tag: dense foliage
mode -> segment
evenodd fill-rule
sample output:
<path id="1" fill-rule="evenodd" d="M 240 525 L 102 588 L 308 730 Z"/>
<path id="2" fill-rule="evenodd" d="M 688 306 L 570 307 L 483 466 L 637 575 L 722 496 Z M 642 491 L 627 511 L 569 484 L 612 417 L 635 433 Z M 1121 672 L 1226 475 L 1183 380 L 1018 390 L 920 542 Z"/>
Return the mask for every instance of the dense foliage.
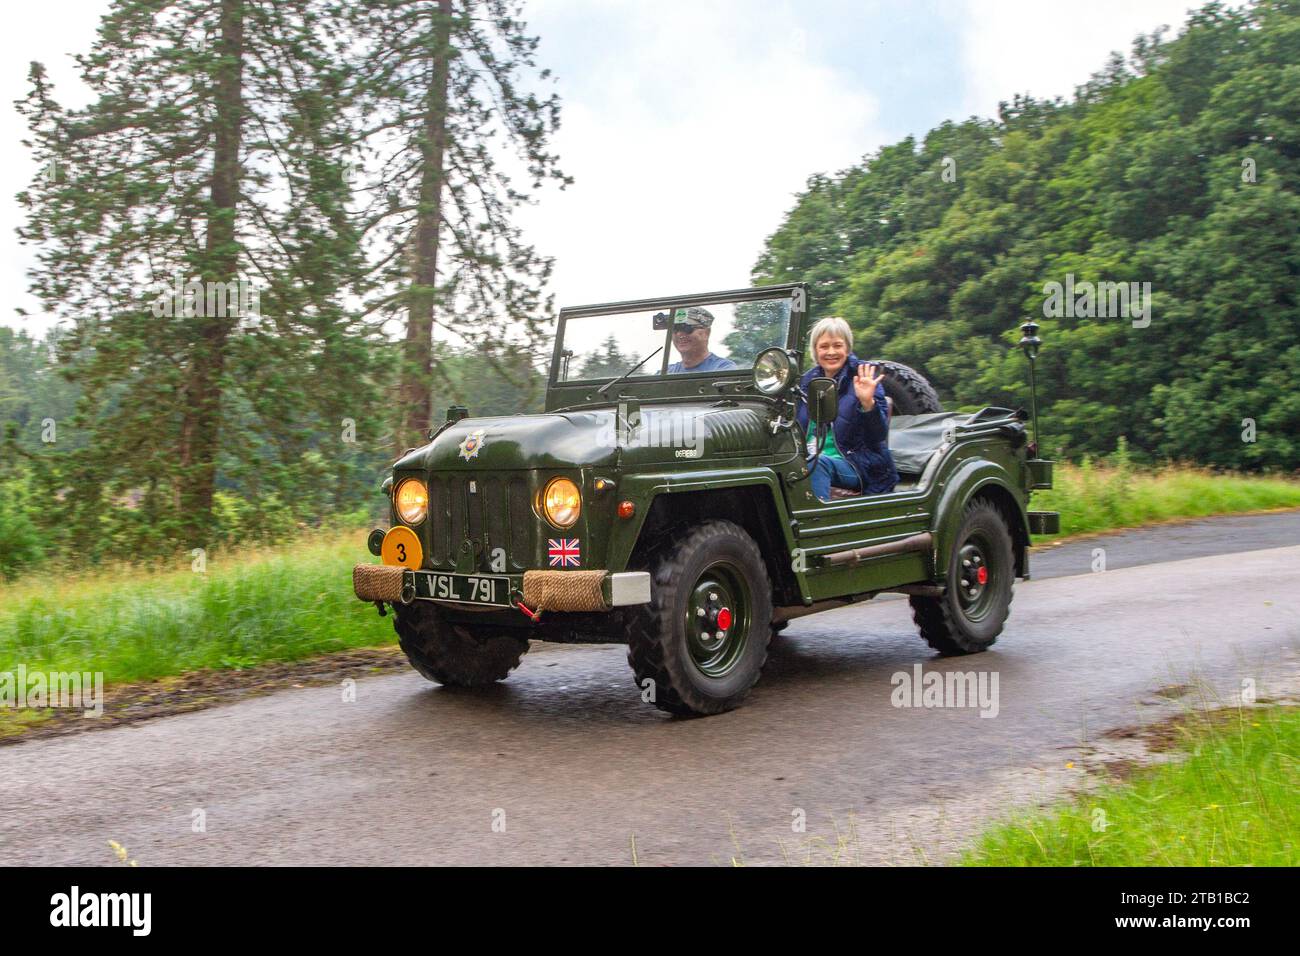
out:
<path id="1" fill-rule="evenodd" d="M 1028 403 L 1026 362 L 1016 347 L 1021 322 L 1034 317 L 1044 340 L 1039 379 L 1045 446 L 1063 456 L 1110 452 L 1125 435 L 1138 458 L 1175 458 L 1216 467 L 1295 469 L 1300 462 L 1300 137 L 1300 3 L 1268 0 L 1237 10 L 1213 3 L 1194 13 L 1177 39 L 1167 42 L 1161 34 L 1138 38 L 1128 59 L 1117 56 L 1068 102 L 1016 98 L 996 118 L 944 124 L 917 142 L 910 138 L 881 149 L 848 171 L 813 177 L 755 266 L 756 281 L 811 281 L 814 311 L 848 318 L 859 355 L 893 359 L 922 368 L 948 402 L 960 407 Z M 1112 292 L 1055 311 L 1050 282 L 1077 289 L 1101 283 L 1150 283 L 1150 312 L 1116 316 Z"/>
<path id="2" fill-rule="evenodd" d="M 149 537 L 141 490 L 128 488 L 113 496 L 93 524 L 75 525 L 68 520 L 67 498 L 87 489 L 73 477 L 87 446 L 87 429 L 76 425 L 77 384 L 65 377 L 57 361 L 61 332 L 53 331 L 42 341 L 0 326 L 0 579 L 47 559 L 75 566 L 110 556 L 148 562 L 191 560 L 183 545 L 161 536 Z M 277 447 L 260 439 L 250 421 L 252 410 L 237 405 L 232 408 L 229 428 L 248 429 L 247 464 L 257 463 L 257 468 L 228 467 L 219 471 L 207 548 L 249 541 L 278 542 L 306 527 L 376 520 L 387 511 L 378 486 L 392 459 L 389 434 L 381 432 L 378 418 L 342 419 L 303 430 L 301 451 L 292 462 L 280 461 Z M 542 410 L 545 376 L 528 357 L 506 347 L 472 350 L 439 344 L 431 382 L 435 409 L 464 404 L 477 415 L 510 415 Z"/>

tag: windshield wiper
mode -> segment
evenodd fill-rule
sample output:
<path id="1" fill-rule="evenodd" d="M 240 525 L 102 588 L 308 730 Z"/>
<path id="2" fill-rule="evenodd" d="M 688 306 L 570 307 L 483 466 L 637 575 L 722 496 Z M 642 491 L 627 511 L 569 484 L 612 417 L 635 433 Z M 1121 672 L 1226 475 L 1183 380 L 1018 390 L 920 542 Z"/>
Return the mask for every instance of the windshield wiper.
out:
<path id="1" fill-rule="evenodd" d="M 598 389 L 598 394 L 604 395 L 612 386 L 627 378 L 653 357 L 663 350 L 663 346 L 659 346 L 656 350 L 618 377 L 605 384 L 605 385 Z"/>

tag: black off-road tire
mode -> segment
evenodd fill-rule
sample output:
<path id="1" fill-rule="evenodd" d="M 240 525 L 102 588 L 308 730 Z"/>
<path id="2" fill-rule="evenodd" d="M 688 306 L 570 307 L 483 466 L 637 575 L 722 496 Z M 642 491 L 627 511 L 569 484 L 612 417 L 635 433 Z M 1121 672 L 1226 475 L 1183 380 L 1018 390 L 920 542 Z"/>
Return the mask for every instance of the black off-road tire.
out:
<path id="1" fill-rule="evenodd" d="M 502 680 L 517 666 L 529 647 L 528 640 L 498 630 L 482 634 L 464 625 L 446 622 L 436 604 L 417 600 L 408 606 L 397 605 L 394 623 L 401 647 L 413 667 L 428 680 L 452 687 L 483 687 Z"/>
<path id="2" fill-rule="evenodd" d="M 760 677 L 772 634 L 772 601 L 770 580 L 759 548 L 745 530 L 730 521 L 711 520 L 693 528 L 683 528 L 679 536 L 664 543 L 651 557 L 651 603 L 627 608 L 628 659 L 638 687 L 660 709 L 679 715 L 704 715 L 721 713 L 739 705 Z M 732 627 L 719 631 L 720 610 L 707 597 L 718 593 L 727 600 Z M 714 640 L 718 645 L 716 664 L 709 658 Z"/>
<path id="3" fill-rule="evenodd" d="M 1009 614 L 1013 593 L 1015 567 L 1012 537 L 1002 512 L 988 499 L 977 499 L 968 506 L 954 543 L 946 577 L 946 591 L 942 597 L 910 597 L 914 620 L 926 642 L 942 655 L 963 655 L 984 651 L 996 641 Z M 987 569 L 987 582 L 980 585 L 976 578 L 981 562 Z M 972 561 L 976 553 L 983 560 L 964 566 L 964 561 Z M 971 599 L 971 588 L 978 590 L 979 598 Z M 962 580 L 969 582 L 963 589 Z"/>
<path id="4" fill-rule="evenodd" d="M 934 388 L 923 375 L 910 367 L 900 363 L 883 360 L 874 360 L 869 363 L 883 368 L 887 373 L 882 384 L 887 396 L 892 402 L 894 415 L 916 415 L 944 411 Z"/>

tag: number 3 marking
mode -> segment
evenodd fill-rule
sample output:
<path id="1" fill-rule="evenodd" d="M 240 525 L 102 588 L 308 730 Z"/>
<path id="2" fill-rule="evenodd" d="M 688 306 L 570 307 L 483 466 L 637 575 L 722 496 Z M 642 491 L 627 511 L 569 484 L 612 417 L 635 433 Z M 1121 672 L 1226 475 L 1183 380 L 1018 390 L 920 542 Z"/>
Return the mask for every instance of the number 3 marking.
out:
<path id="1" fill-rule="evenodd" d="M 408 560 L 404 543 L 397 543 L 397 550 L 399 561 L 404 563 Z"/>

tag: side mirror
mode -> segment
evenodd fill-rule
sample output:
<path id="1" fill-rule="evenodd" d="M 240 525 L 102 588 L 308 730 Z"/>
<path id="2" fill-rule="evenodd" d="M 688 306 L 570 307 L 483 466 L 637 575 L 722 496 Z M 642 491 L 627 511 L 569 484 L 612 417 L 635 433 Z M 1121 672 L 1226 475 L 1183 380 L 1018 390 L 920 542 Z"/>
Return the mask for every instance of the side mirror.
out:
<path id="1" fill-rule="evenodd" d="M 838 395 L 835 381 L 829 377 L 814 378 L 808 385 L 808 403 L 810 419 L 816 425 L 827 425 L 833 423 L 838 415 Z"/>

